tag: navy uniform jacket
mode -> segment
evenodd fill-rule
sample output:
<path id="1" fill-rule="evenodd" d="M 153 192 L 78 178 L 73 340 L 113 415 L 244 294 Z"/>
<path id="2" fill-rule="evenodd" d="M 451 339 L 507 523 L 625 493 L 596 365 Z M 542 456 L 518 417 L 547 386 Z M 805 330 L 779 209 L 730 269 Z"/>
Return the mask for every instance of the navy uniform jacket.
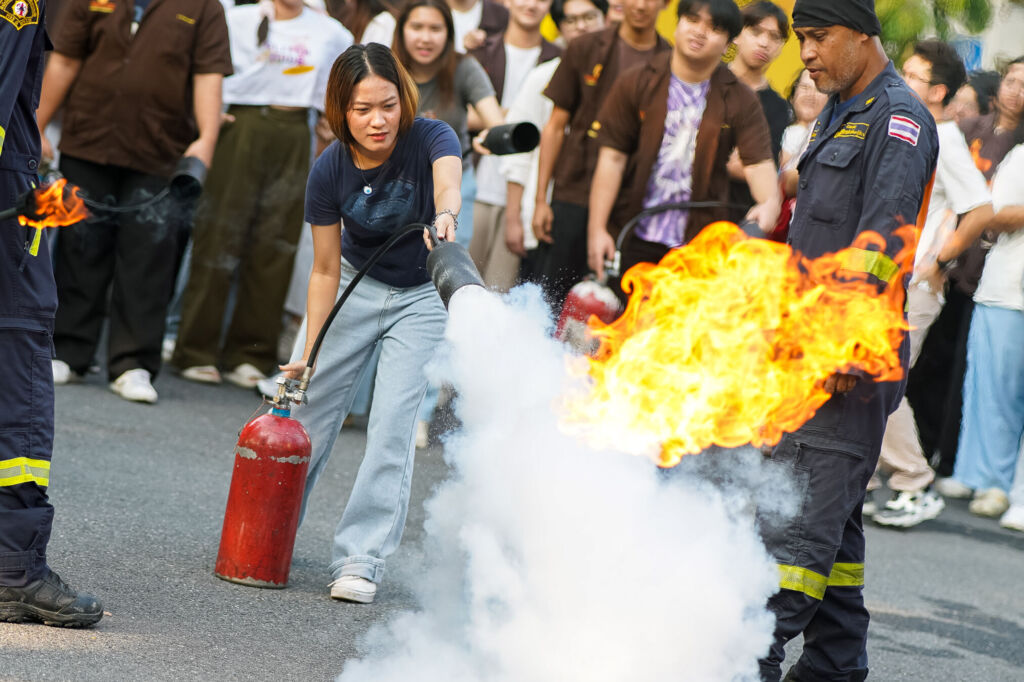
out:
<path id="1" fill-rule="evenodd" d="M 891 281 L 898 268 L 892 260 L 903 244 L 891 234 L 896 228 L 915 224 L 932 179 L 937 160 L 938 142 L 934 120 L 925 106 L 906 85 L 891 63 L 885 68 L 835 121 L 830 122 L 839 98 L 833 95 L 812 128 L 812 138 L 798 166 L 800 177 L 796 205 L 789 233 L 789 244 L 810 259 L 850 247 L 859 233 L 872 230 L 886 237 L 888 245 L 885 253 L 866 252 L 860 264 L 864 272 L 884 282 Z M 842 446 L 861 455 L 877 455 L 888 414 L 895 409 L 904 392 L 905 381 L 878 384 L 862 379 L 851 393 L 834 396 L 800 431 L 808 443 L 826 447 Z M 904 367 L 908 364 L 906 344 L 902 350 Z"/>
<path id="2" fill-rule="evenodd" d="M 0 210 L 14 206 L 20 194 L 30 189 L 37 178 L 40 142 L 34 114 L 38 104 L 43 74 L 44 52 L 51 47 L 44 28 L 44 0 L 3 0 L 0 4 Z M 34 235 L 31 229 L 20 226 L 15 218 L 0 222 L 0 327 L 51 331 L 57 304 L 57 296 L 45 238 L 36 257 L 27 254 L 26 244 Z"/>

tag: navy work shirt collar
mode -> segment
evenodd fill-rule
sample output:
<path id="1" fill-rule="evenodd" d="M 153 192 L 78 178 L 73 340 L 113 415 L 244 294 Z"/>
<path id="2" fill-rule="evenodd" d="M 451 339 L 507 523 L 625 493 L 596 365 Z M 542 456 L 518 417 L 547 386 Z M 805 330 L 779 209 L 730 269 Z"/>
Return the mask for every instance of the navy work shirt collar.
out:
<path id="1" fill-rule="evenodd" d="M 811 157 L 823 140 L 830 139 L 851 115 L 868 110 L 883 93 L 888 86 L 894 82 L 901 82 L 902 78 L 896 70 L 893 64 L 890 60 L 887 65 L 863 91 L 853 98 L 852 103 L 847 110 L 828 125 L 834 108 L 839 105 L 839 93 L 831 95 L 828 102 L 816 121 L 812 130 L 812 139 L 803 158 Z"/>

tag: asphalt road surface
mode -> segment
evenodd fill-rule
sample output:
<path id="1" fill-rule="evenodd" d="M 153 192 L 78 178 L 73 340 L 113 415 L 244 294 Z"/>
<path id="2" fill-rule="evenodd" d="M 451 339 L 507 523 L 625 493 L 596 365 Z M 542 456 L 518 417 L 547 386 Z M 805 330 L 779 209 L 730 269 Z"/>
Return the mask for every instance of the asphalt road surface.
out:
<path id="1" fill-rule="evenodd" d="M 403 581 L 402 566 L 421 551 L 424 500 L 448 472 L 437 447 L 418 453 L 407 532 L 375 604 L 366 607 L 330 601 L 327 588 L 330 539 L 357 468 L 366 435 L 358 429 L 344 429 L 311 502 L 310 512 L 298 535 L 289 587 L 283 590 L 262 590 L 226 583 L 213 575 L 238 429 L 259 403 L 253 394 L 230 386 L 204 387 L 164 375 L 157 382 L 161 403 L 152 407 L 120 401 L 95 374 L 82 385 L 58 387 L 56 442 L 50 492 L 57 514 L 49 552 L 51 564 L 69 583 L 100 595 L 109 614 L 92 630 L 67 630 L 36 625 L 0 624 L 0 680 L 333 680 L 347 659 L 359 655 L 361 637 L 371 625 L 417 605 Z M 994 521 L 970 517 L 963 503 L 951 502 L 940 518 L 907 532 L 869 528 L 866 596 L 872 615 L 870 647 L 872 680 L 1024 681 L 1024 535 L 1001 530 Z M 793 661 L 800 643 L 790 646 Z"/>

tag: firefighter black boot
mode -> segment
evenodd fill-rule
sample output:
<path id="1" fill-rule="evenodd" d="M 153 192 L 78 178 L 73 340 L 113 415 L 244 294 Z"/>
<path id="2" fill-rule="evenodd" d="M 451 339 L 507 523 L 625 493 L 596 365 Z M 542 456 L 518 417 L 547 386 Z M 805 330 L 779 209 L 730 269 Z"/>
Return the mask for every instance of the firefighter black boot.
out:
<path id="1" fill-rule="evenodd" d="M 41 622 L 46 625 L 68 627 L 88 627 L 99 621 L 103 615 L 102 605 L 97 598 L 90 594 L 76 591 L 67 584 L 53 570 L 47 569 L 47 575 L 23 587 L 0 586 L 0 622 L 11 622 L 15 623 L 30 620 Z"/>

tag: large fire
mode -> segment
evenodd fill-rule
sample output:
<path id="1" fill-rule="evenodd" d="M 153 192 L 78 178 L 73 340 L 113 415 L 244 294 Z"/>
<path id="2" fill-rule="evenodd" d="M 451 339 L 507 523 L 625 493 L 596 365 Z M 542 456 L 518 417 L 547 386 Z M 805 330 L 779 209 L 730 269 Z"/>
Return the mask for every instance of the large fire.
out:
<path id="1" fill-rule="evenodd" d="M 608 326 L 592 317 L 590 329 L 601 344 L 596 354 L 587 360 L 592 391 L 569 400 L 569 419 L 599 441 L 628 451 L 651 454 L 664 467 L 676 466 L 684 455 L 698 453 L 713 445 L 728 447 L 773 445 L 810 419 L 831 396 L 824 389 L 825 380 L 837 373 L 856 371 L 877 381 L 898 380 L 903 374 L 898 351 L 905 332 L 903 276 L 912 268 L 918 232 L 910 226 L 896 232 L 904 245 L 886 276 L 889 283 L 879 295 L 879 286 L 858 273 L 884 243 L 878 234 L 863 234 L 851 248 L 813 260 L 806 260 L 783 244 L 746 237 L 734 224 L 717 222 L 707 228 L 687 246 L 671 251 L 658 265 L 640 264 L 626 273 L 622 284 L 632 294 L 624 315 Z"/>

